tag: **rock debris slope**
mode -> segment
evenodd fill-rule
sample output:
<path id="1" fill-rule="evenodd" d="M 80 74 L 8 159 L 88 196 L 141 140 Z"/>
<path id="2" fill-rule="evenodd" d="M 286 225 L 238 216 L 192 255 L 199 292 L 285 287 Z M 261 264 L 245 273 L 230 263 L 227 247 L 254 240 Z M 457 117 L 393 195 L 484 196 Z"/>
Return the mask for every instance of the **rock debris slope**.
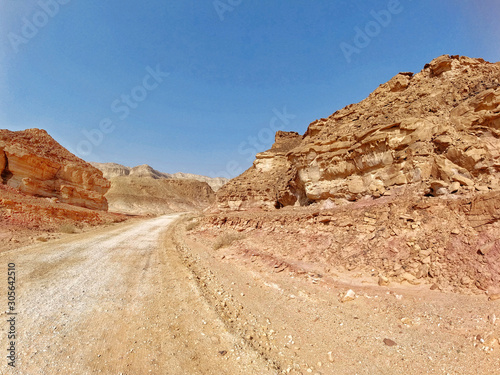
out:
<path id="1" fill-rule="evenodd" d="M 381 85 L 362 102 L 345 107 L 326 118 L 314 121 L 302 137 L 295 133 L 278 132 L 275 145 L 268 151 L 257 155 L 254 165 L 240 176 L 226 184 L 216 195 L 219 208 L 243 209 L 250 207 L 281 207 L 291 205 L 303 205 L 328 200 L 335 202 L 359 200 L 364 197 L 378 197 L 391 194 L 391 190 L 399 186 L 406 186 L 415 189 L 416 194 L 437 196 L 457 193 L 499 191 L 500 169 L 500 63 L 490 63 L 480 59 L 445 55 L 434 60 L 418 73 L 399 73 L 388 82 Z M 498 207 L 498 194 L 491 197 L 490 201 Z"/>
<path id="2" fill-rule="evenodd" d="M 17 189 L 22 192 L 34 196 L 56 198 L 62 203 L 98 210 L 107 210 L 108 206 L 104 195 L 110 187 L 109 182 L 105 179 L 100 171 L 81 159 L 72 154 L 50 137 L 45 130 L 35 129 L 21 131 L 0 130 L 0 163 L 1 183 Z"/>

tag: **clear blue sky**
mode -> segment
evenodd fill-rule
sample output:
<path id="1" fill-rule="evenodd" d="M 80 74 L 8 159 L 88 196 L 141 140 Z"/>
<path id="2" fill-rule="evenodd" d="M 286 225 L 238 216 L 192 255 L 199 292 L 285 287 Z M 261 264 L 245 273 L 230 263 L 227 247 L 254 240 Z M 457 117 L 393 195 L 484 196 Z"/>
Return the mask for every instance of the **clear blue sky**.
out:
<path id="1" fill-rule="evenodd" d="M 457 54 L 483 58 L 491 62 L 500 61 L 500 2 L 496 0 L 373 0 L 313 0 L 222 0 L 218 1 L 170 0 L 133 1 L 129 0 L 0 0 L 0 127 L 15 130 L 36 127 L 45 129 L 64 146 L 89 161 L 115 162 L 131 166 L 146 163 L 164 172 L 182 171 L 208 175 L 237 174 L 250 166 L 255 153 L 269 148 L 272 142 L 270 135 L 276 128 L 304 132 L 311 121 L 329 115 L 348 104 L 362 100 L 379 85 L 401 71 L 420 71 L 425 63 L 442 54 Z"/>

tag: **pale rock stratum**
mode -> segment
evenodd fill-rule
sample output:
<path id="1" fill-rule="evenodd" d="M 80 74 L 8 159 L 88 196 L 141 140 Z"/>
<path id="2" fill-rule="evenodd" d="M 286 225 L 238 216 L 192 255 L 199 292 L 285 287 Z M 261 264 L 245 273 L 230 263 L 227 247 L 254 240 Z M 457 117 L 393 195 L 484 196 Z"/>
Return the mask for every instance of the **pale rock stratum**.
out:
<path id="1" fill-rule="evenodd" d="M 72 154 L 49 136 L 45 130 L 35 129 L 21 131 L 0 130 L 0 163 L 1 183 L 7 185 L 27 194 L 41 197 L 56 198 L 62 203 L 98 210 L 107 210 L 108 206 L 104 195 L 110 187 L 109 182 L 105 179 L 100 171 L 81 159 Z"/>

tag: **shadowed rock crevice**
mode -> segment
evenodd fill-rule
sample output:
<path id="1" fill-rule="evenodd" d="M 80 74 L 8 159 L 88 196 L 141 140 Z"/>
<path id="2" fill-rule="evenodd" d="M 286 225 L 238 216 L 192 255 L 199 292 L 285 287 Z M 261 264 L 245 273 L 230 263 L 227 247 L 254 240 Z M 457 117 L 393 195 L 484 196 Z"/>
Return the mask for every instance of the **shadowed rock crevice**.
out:
<path id="1" fill-rule="evenodd" d="M 0 151 L 0 178 L 2 182 L 3 185 L 7 184 L 10 179 L 11 179 L 13 175 L 11 171 L 9 170 L 8 165 L 8 159 L 4 151 Z"/>

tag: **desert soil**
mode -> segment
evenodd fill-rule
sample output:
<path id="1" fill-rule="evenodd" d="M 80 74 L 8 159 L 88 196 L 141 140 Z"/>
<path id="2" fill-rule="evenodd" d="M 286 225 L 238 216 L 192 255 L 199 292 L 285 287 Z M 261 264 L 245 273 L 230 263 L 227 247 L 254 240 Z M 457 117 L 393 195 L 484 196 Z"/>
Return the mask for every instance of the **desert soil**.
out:
<path id="1" fill-rule="evenodd" d="M 188 265 L 194 272 L 206 297 L 219 313 L 229 330 L 242 338 L 273 365 L 276 370 L 284 373 L 301 374 L 498 374 L 500 367 L 500 302 L 499 295 L 469 295 L 436 290 L 429 284 L 414 285 L 394 282 L 387 286 L 379 286 L 377 272 L 348 271 L 341 265 L 329 265 L 329 272 L 323 273 L 324 266 L 318 258 L 291 262 L 305 245 L 295 247 L 261 231 L 226 232 L 214 237 L 213 230 L 198 229 L 195 219 L 187 225 L 188 235 L 179 227 L 175 237 Z M 288 253 L 290 258 L 274 257 L 264 249 L 280 249 L 279 254 Z M 229 233 L 235 235 L 233 242 L 226 240 Z M 313 241 L 311 237 L 304 236 L 302 241 Z"/>
<path id="2" fill-rule="evenodd" d="M 5 363 L 0 365 L 2 374 L 222 374 L 456 374 L 497 373 L 500 366 L 500 324 L 500 300 L 490 301 L 483 295 L 466 295 L 429 290 L 429 285 L 395 285 L 380 287 L 369 276 L 340 272 L 335 276 L 297 270 L 292 272 L 253 253 L 239 251 L 238 242 L 215 250 L 212 241 L 185 231 L 187 219 L 172 215 L 136 222 L 128 222 L 2 253 L 0 257 L 6 271 L 9 261 L 17 264 L 19 315 L 18 362 L 16 372 L 9 369 Z M 343 299 L 348 290 L 354 291 L 353 299 Z M 1 337 L 5 338 L 7 325 L 3 323 Z"/>

